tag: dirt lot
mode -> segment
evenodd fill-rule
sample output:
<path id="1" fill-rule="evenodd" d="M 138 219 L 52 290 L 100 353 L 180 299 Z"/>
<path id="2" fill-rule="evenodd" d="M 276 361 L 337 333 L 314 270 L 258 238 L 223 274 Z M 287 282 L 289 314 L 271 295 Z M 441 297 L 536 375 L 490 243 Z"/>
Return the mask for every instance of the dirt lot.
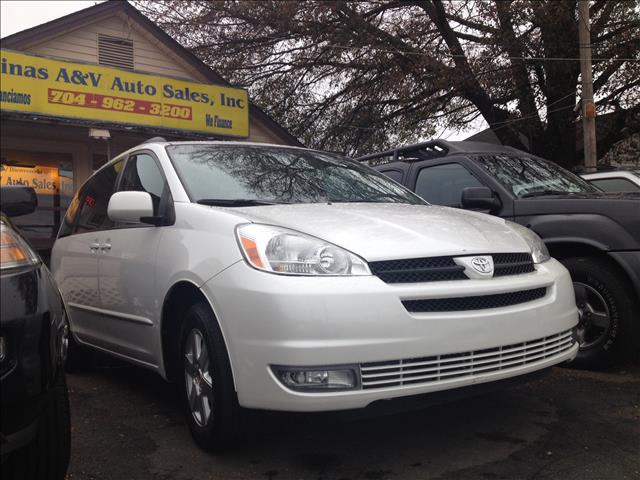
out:
<path id="1" fill-rule="evenodd" d="M 607 372 L 596 373 L 557 368 L 546 378 L 495 393 L 400 414 L 356 419 L 333 414 L 300 415 L 254 412 L 250 415 L 250 435 L 242 449 L 216 456 L 200 451 L 192 441 L 184 421 L 180 402 L 172 387 L 153 374 L 140 369 L 103 360 L 88 372 L 67 376 L 71 394 L 73 446 L 69 478 L 74 480 L 97 479 L 262 479 L 275 480 L 298 479 L 329 480 L 438 479 L 640 479 L 640 364 L 627 365 Z"/>

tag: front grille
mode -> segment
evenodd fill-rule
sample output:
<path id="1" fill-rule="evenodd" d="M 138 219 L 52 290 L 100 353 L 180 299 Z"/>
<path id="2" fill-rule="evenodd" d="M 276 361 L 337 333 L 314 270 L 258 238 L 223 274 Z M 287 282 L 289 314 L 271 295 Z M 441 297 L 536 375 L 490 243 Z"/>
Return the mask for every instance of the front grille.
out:
<path id="1" fill-rule="evenodd" d="M 464 267 L 458 265 L 453 261 L 453 257 L 435 257 L 411 259 L 371 262 L 369 265 L 373 274 L 378 276 L 382 280 L 387 283 L 411 283 L 437 281 L 466 279 L 468 277 L 464 273 Z"/>
<path id="2" fill-rule="evenodd" d="M 474 351 L 443 355 L 379 362 L 364 363 L 360 365 L 362 384 L 362 389 L 373 389 L 411 385 L 426 385 L 455 378 L 474 377 L 492 372 L 511 369 L 516 367 L 535 363 L 560 354 L 570 349 L 574 343 L 571 330 L 526 342 Z"/>
<path id="3" fill-rule="evenodd" d="M 499 276 L 515 275 L 533 272 L 535 270 L 533 261 L 531 255 L 527 253 L 504 253 L 500 254 L 494 254 L 492 255 L 494 263 L 494 277 Z"/>
<path id="4" fill-rule="evenodd" d="M 411 283 L 469 279 L 464 273 L 464 267 L 455 264 L 453 256 L 443 256 L 439 257 L 432 257 L 369 262 L 372 273 L 387 283 Z M 501 253 L 492 255 L 494 263 L 494 276 L 500 276 L 515 275 L 532 272 L 535 270 L 532 258 L 529 253 Z"/>
<path id="5" fill-rule="evenodd" d="M 458 297 L 414 300 L 406 300 L 402 302 L 406 309 L 410 312 L 446 312 L 455 311 L 478 310 L 496 308 L 520 304 L 542 298 L 546 295 L 546 287 L 505 293 L 476 296 Z"/>

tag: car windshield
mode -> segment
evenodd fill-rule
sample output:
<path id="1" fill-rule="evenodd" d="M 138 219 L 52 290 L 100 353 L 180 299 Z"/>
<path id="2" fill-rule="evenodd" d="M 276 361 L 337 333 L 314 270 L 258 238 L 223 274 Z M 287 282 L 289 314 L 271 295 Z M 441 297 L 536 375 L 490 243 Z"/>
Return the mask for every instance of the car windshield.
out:
<path id="1" fill-rule="evenodd" d="M 356 162 L 337 155 L 308 150 L 277 147 L 242 145 L 183 144 L 166 146 L 167 151 L 192 201 L 211 205 L 236 206 L 260 205 L 282 203 L 366 202 L 424 204 L 424 200 L 372 169 Z"/>
<path id="2" fill-rule="evenodd" d="M 578 193 L 600 192 L 597 188 L 581 178 L 556 164 L 534 156 L 506 154 L 491 154 L 489 155 L 479 155 L 472 157 L 493 176 L 518 197 L 549 194 Z"/>

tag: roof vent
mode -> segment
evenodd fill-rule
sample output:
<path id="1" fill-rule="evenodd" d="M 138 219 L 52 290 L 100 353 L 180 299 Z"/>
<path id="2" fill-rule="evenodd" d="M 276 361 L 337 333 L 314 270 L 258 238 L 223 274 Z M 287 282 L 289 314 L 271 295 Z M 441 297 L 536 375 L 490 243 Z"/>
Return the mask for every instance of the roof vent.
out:
<path id="1" fill-rule="evenodd" d="M 98 63 L 102 65 L 130 70 L 134 70 L 133 42 L 132 40 L 116 37 L 100 34 L 98 34 Z"/>

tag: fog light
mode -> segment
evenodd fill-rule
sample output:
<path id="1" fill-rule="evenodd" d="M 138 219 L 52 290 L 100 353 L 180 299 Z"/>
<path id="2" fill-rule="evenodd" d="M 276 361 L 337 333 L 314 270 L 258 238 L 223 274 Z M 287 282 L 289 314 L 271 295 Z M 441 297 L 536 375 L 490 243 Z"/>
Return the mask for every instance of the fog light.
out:
<path id="1" fill-rule="evenodd" d="M 0 362 L 5 360 L 7 353 L 6 341 L 4 336 L 0 336 Z"/>
<path id="2" fill-rule="evenodd" d="M 286 367 L 276 366 L 271 368 L 279 380 L 287 387 L 293 390 L 302 391 L 326 391 L 347 390 L 359 388 L 359 379 L 356 366 L 324 367 Z"/>

